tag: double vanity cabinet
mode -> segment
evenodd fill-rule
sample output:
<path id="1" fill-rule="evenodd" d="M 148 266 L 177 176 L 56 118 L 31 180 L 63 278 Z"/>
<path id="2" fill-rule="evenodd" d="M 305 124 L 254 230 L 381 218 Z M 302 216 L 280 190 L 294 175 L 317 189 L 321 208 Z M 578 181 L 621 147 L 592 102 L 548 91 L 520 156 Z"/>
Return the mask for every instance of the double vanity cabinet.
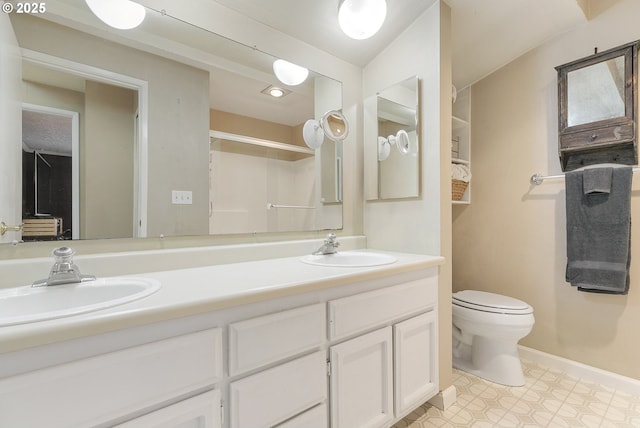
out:
<path id="1" fill-rule="evenodd" d="M 79 427 L 112 426 L 131 428 L 153 427 L 246 428 L 270 427 L 293 428 L 320 428 L 389 427 L 438 392 L 437 365 L 437 258 L 415 260 L 403 263 L 402 257 L 393 267 L 346 269 L 296 266 L 302 276 L 314 271 L 322 272 L 318 278 L 242 291 L 244 304 L 224 304 L 225 298 L 207 296 L 190 306 L 183 303 L 181 315 L 168 309 L 165 320 L 156 306 L 153 312 L 154 323 L 110 331 L 108 324 L 119 320 L 116 308 L 103 317 L 104 333 L 22 350 L 2 356 L 15 373 L 0 373 L 0 427 Z M 47 365 L 47 353 L 64 348 L 65 357 Z M 146 314 L 143 302 L 134 310 L 120 309 L 130 317 Z M 159 273 L 155 277 L 164 284 L 176 275 Z M 72 317 L 60 323 L 59 328 L 74 322 Z M 247 262 L 237 266 L 246 270 Z"/>

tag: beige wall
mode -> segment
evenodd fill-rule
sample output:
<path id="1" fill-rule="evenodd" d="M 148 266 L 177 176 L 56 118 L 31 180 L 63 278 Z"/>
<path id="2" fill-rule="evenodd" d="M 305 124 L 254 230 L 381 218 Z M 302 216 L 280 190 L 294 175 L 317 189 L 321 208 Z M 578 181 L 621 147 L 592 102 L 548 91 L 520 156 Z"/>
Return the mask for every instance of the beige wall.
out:
<path id="1" fill-rule="evenodd" d="M 133 192 L 134 124 L 136 91 L 91 81 L 85 83 L 85 127 L 84 138 L 80 145 L 81 171 L 80 199 L 81 239 L 131 237 L 133 232 Z"/>
<path id="2" fill-rule="evenodd" d="M 532 173 L 557 174 L 561 173 L 557 153 L 557 95 L 555 66 L 592 54 L 595 46 L 602 51 L 640 38 L 640 28 L 637 23 L 640 12 L 640 1 L 622 0 L 598 14 L 588 23 L 555 39 L 519 58 L 472 86 L 472 172 L 473 200 L 471 206 L 453 206 L 453 290 L 475 289 L 506 294 L 526 301 L 534 307 L 536 320 L 532 333 L 520 343 L 526 346 L 634 378 L 640 379 L 640 345 L 637 339 L 640 309 L 640 222 L 634 221 L 632 227 L 632 257 L 630 293 L 626 296 L 604 295 L 579 292 L 564 281 L 564 271 L 566 262 L 564 180 L 548 180 L 536 188 L 528 183 Z M 632 197 L 632 217 L 640 219 L 640 180 L 635 176 Z"/>
<path id="3" fill-rule="evenodd" d="M 415 199 L 367 202 L 365 206 L 365 234 L 371 247 L 389 250 L 423 254 L 442 255 L 447 259 L 446 264 L 440 267 L 439 284 L 439 362 L 440 388 L 444 389 L 451 384 L 451 270 L 450 266 L 451 216 L 449 173 L 451 128 L 450 124 L 451 64 L 449 48 L 450 32 L 450 9 L 444 2 L 438 1 L 421 16 L 397 39 L 364 69 L 364 99 L 375 97 L 376 92 L 414 75 L 420 78 L 419 96 L 420 100 L 421 174 L 420 178 L 421 197 Z M 377 134 L 365 128 L 365 148 L 369 154 L 377 152 Z M 389 64 L 403 64 L 403 67 L 389 67 Z"/>

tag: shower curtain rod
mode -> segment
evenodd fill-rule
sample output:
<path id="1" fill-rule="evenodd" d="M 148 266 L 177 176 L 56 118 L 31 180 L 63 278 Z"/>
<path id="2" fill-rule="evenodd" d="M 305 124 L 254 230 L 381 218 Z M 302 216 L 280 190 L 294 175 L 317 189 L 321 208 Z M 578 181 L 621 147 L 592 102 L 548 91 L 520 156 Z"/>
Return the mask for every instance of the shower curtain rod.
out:
<path id="1" fill-rule="evenodd" d="M 543 181 L 547 179 L 556 179 L 565 178 L 565 174 L 554 175 L 544 176 L 539 173 L 534 173 L 530 178 L 530 183 L 533 185 L 538 185 L 542 184 Z M 634 173 L 640 171 L 640 167 L 634 165 L 633 170 Z"/>

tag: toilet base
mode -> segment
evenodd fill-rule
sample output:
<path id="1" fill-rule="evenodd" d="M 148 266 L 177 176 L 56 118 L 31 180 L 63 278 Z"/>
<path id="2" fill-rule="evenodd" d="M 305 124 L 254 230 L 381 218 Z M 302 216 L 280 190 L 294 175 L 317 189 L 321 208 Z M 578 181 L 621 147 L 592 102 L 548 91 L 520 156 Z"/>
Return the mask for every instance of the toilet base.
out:
<path id="1" fill-rule="evenodd" d="M 473 343 L 469 349 L 454 349 L 453 358 L 453 367 L 472 374 L 492 382 L 508 386 L 523 386 L 525 382 L 524 376 L 517 348 L 517 343 L 506 342 L 493 340 L 478 336 L 473 336 Z M 461 343 L 457 346 L 469 347 L 469 345 L 465 345 Z"/>

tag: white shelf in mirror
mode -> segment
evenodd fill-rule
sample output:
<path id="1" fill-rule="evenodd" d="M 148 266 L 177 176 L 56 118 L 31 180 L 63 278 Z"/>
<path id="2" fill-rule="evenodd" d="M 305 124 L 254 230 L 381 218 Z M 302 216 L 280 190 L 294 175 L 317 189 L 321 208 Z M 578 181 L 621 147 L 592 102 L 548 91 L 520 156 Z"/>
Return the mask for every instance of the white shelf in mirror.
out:
<path id="1" fill-rule="evenodd" d="M 451 161 L 453 163 L 469 165 L 470 163 L 470 161 L 459 158 L 452 158 Z"/>
<path id="2" fill-rule="evenodd" d="M 246 144 L 249 144 L 264 147 L 298 153 L 309 155 L 314 155 L 315 151 L 309 148 L 275 141 L 252 137 L 215 130 L 210 130 L 210 140 L 223 140 Z"/>
<path id="3" fill-rule="evenodd" d="M 466 120 L 460 118 L 456 116 L 452 116 L 452 129 L 457 129 L 465 127 L 470 125 L 470 123 Z"/>

